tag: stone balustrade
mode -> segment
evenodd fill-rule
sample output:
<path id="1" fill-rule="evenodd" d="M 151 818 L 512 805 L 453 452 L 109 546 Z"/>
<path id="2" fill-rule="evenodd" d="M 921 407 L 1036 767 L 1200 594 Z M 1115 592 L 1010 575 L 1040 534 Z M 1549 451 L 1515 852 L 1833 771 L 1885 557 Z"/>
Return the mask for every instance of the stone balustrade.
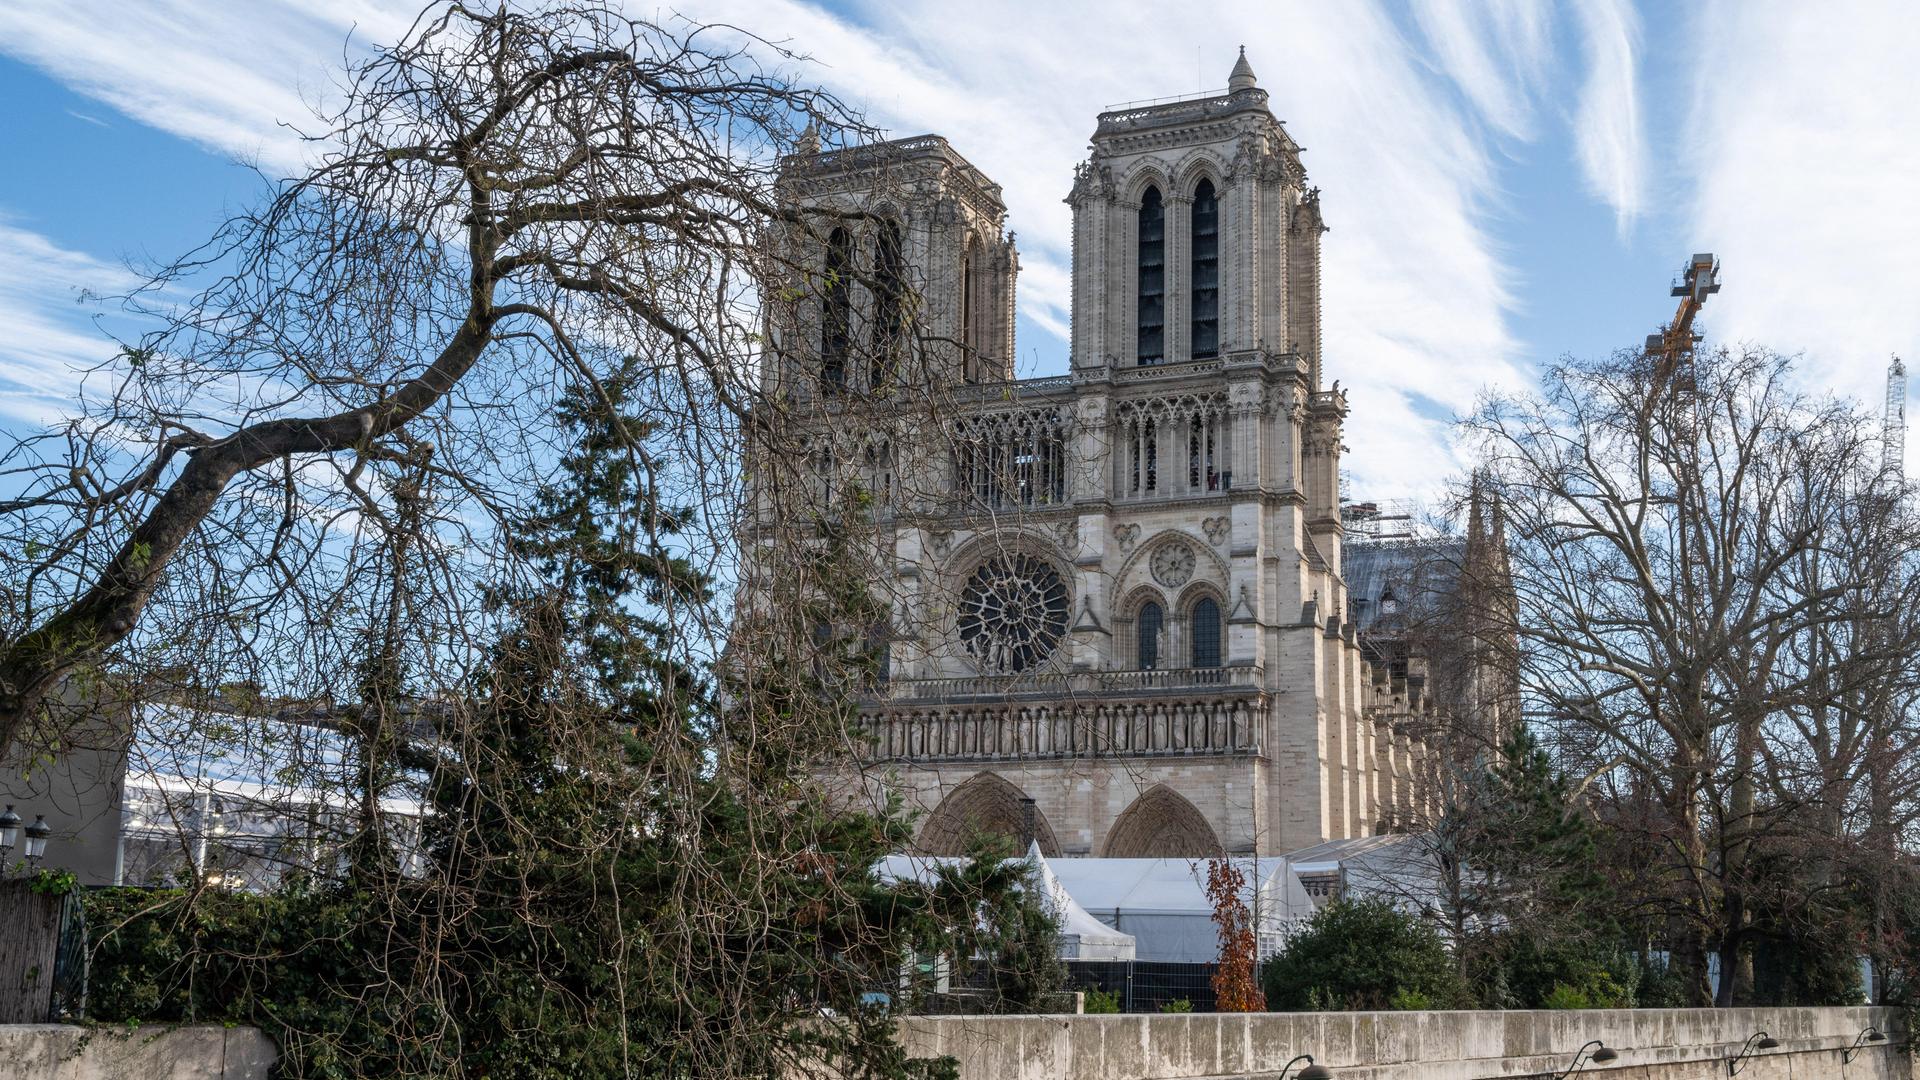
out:
<path id="1" fill-rule="evenodd" d="M 1215 693 L 1205 686 L 1172 686 L 1182 672 L 1106 673 L 1140 676 L 1132 693 L 1035 689 L 1029 697 L 955 694 L 936 703 L 914 704 L 914 696 L 870 707 L 861 722 L 873 740 L 869 752 L 873 760 L 954 761 L 1006 761 L 1061 758 L 1261 754 L 1262 730 L 1268 710 L 1266 695 L 1250 687 L 1234 692 L 1227 673 L 1247 669 L 1210 669 L 1222 679 Z M 1158 688 L 1175 690 L 1162 696 L 1143 693 Z"/>

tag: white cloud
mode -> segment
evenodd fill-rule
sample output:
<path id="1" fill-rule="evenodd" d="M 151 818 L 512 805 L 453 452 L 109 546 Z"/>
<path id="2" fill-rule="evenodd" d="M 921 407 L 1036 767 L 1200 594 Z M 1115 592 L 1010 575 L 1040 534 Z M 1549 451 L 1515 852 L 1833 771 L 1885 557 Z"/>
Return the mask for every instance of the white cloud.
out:
<path id="1" fill-rule="evenodd" d="M 1325 240 L 1326 375 L 1351 390 L 1355 410 L 1347 430 L 1357 493 L 1396 495 L 1429 490 L 1456 467 L 1446 425 L 1431 414 L 1468 407 L 1486 381 L 1517 382 L 1516 345 L 1505 329 L 1504 271 L 1483 220 L 1497 193 L 1497 177 L 1478 125 L 1451 105 L 1448 89 L 1380 5 L 1223 2 L 1188 11 L 1183 34 L 1169 34 L 1151 13 L 1108 6 L 1097 19 L 1079 7 L 980 0 L 955 20 L 950 6 L 926 0 L 864 7 L 855 23 L 796 0 L 714 0 L 693 14 L 727 19 L 797 45 L 821 62 L 811 73 L 898 135 L 936 130 L 1003 186 L 1022 252 L 1021 308 L 1034 323 L 1063 330 L 1070 307 L 1071 214 L 1062 201 L 1100 110 L 1111 103 L 1221 87 L 1241 43 L 1281 117 L 1309 151 L 1306 160 L 1333 229 Z M 1472 84 L 1462 91 L 1500 132 L 1524 131 L 1526 97 L 1546 59 L 1547 31 L 1531 4 L 1514 2 L 1472 21 L 1494 39 L 1469 57 L 1460 31 L 1436 30 L 1458 54 L 1444 66 Z M 1195 47 L 1202 56 L 1202 87 L 1192 84 Z"/>
<path id="2" fill-rule="evenodd" d="M 1433 414 L 1467 407 L 1482 384 L 1518 380 L 1504 269 L 1485 221 L 1501 197 L 1487 139 L 1525 135 L 1550 48 L 1544 14 L 1528 0 L 1502 0 L 1492 8 L 1429 7 L 1416 15 L 1422 42 L 1411 41 L 1383 4 L 1228 1 L 1189 7 L 1174 33 L 1157 10 L 1017 2 L 976 0 L 960 16 L 944 1 L 866 2 L 849 18 L 797 0 L 703 0 L 678 9 L 691 18 L 732 22 L 812 56 L 802 75 L 820 80 L 897 134 L 938 131 L 1003 186 L 1023 257 L 1020 305 L 1030 324 L 1063 335 L 1070 308 L 1070 213 L 1062 203 L 1099 111 L 1110 103 L 1222 86 L 1238 45 L 1244 43 L 1278 114 L 1309 149 L 1306 161 L 1333 229 L 1325 241 L 1326 374 L 1354 391 L 1348 438 L 1358 493 L 1388 495 L 1428 489 L 1455 467 L 1445 427 Z M 229 5 L 179 0 L 129 7 L 100 0 L 29 0 L 0 9 L 0 46 L 132 117 L 226 152 L 290 165 L 299 147 L 277 121 L 305 122 L 314 96 L 328 93 L 351 25 L 359 41 L 391 39 L 404 31 L 413 4 L 358 0 L 351 6 L 318 0 L 251 4 L 240 19 Z"/>
<path id="3" fill-rule="evenodd" d="M 1725 261 L 1724 288 L 1701 316 L 1706 330 L 1717 339 L 1751 341 L 1789 352 L 1806 351 L 1806 380 L 1878 405 L 1889 352 L 1920 356 L 1920 153 L 1920 19 L 1902 5 L 1757 3 L 1709 3 L 1691 26 L 1696 78 L 1687 129 L 1687 168 L 1693 184 L 1687 232 L 1694 251 L 1714 251 Z"/>
<path id="4" fill-rule="evenodd" d="M 356 41 L 384 40 L 402 33 L 411 19 L 409 4 L 322 0 L 249 3 L 243 8 L 200 0 L 162 0 L 133 4 L 102 0 L 14 0 L 0 7 L 0 50 L 46 71 L 76 91 L 96 99 L 137 120 L 228 155 L 278 169 L 294 169 L 303 156 L 297 134 L 283 125 L 314 129 L 313 105 L 335 97 L 335 79 L 351 34 Z"/>
<path id="5" fill-rule="evenodd" d="M 0 416 L 37 425 L 73 409 L 74 391 L 82 372 L 111 358 L 118 347 L 85 319 L 111 306 L 85 300 L 86 295 L 123 291 L 134 286 L 134 277 L 125 269 L 63 247 L 41 235 L 0 218 L 0 326 L 7 327 L 5 346 L 0 348 Z"/>
<path id="6" fill-rule="evenodd" d="M 1423 0 L 1410 8 L 1416 23 L 1436 56 L 1437 64 L 1493 127 L 1512 138 L 1527 139 L 1533 135 L 1533 97 L 1542 89 L 1551 55 L 1550 8 L 1530 0 Z"/>
<path id="7" fill-rule="evenodd" d="M 1574 124 L 1578 159 L 1590 190 L 1614 209 L 1618 230 L 1624 235 L 1645 207 L 1645 138 L 1640 113 L 1636 54 L 1639 47 L 1640 21 L 1628 0 L 1581 0 L 1574 8 L 1583 38 L 1589 72 L 1579 95 Z"/>

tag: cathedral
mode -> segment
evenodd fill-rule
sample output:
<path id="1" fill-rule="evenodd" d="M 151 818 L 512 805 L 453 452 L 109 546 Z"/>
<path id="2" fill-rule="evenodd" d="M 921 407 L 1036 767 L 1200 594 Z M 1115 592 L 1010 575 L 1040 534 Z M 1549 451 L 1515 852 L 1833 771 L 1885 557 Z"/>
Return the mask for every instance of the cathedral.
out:
<path id="1" fill-rule="evenodd" d="M 862 701 L 865 744 L 844 782 L 871 797 L 892 791 L 917 815 L 917 846 L 931 854 L 957 853 L 980 830 L 1033 841 L 1049 856 L 1147 857 L 1272 854 L 1404 828 L 1430 811 L 1442 753 L 1424 658 L 1374 642 L 1362 628 L 1393 608 L 1392 558 L 1365 555 L 1378 597 L 1356 593 L 1340 483 L 1347 400 L 1327 375 L 1355 359 L 1323 340 L 1321 317 L 1322 196 L 1308 184 L 1299 146 L 1273 114 L 1243 50 L 1224 91 L 1103 111 L 1067 198 L 1073 213 L 1071 359 L 1066 376 L 1014 379 L 1014 288 L 1019 262 L 999 188 L 938 135 L 822 152 L 811 145 L 785 163 L 786 198 L 841 213 L 845 224 L 790 239 L 791 254 L 823 283 L 771 330 L 767 378 L 789 399 L 815 403 L 821 473 L 856 476 L 873 498 L 893 613 L 873 634 L 883 676 Z M 911 335 L 945 406 L 937 422 L 919 399 L 894 405 L 895 424 L 838 403 L 882 400 L 902 377 L 892 343 Z"/>

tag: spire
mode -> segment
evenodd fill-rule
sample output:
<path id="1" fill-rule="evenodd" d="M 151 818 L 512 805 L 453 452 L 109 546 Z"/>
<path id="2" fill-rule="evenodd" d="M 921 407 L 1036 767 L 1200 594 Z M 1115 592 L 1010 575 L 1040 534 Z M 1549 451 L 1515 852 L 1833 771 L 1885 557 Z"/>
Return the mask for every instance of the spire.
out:
<path id="1" fill-rule="evenodd" d="M 811 155 L 818 154 L 821 150 L 821 142 L 817 126 L 811 118 L 805 128 L 800 134 L 796 147 L 796 155 Z"/>
<path id="2" fill-rule="evenodd" d="M 1240 47 L 1239 56 L 1231 71 L 1228 83 L 1229 93 L 1252 89 L 1257 85 L 1255 75 L 1246 57 L 1246 50 L 1244 45 Z"/>

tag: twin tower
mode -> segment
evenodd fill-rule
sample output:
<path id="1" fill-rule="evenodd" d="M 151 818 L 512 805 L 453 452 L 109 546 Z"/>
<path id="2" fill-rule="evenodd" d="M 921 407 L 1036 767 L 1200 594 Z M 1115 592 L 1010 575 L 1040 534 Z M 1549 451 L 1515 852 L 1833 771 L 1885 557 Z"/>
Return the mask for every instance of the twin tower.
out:
<path id="1" fill-rule="evenodd" d="M 830 218 L 786 238 L 785 256 L 812 279 L 775 327 L 766 376 L 808 429 L 824 483 L 856 482 L 873 495 L 892 615 L 867 631 L 882 654 L 884 678 L 861 709 L 871 744 L 845 772 L 849 792 L 895 792 L 922 813 L 917 842 L 930 853 L 956 852 L 978 830 L 1035 839 L 1049 855 L 1172 856 L 1278 852 L 1391 829 L 1424 813 L 1437 760 L 1427 744 L 1431 707 L 1420 672 L 1380 662 L 1349 621 L 1338 482 L 1345 399 L 1321 388 L 1321 211 L 1294 141 L 1275 117 L 1243 52 L 1221 92 L 1104 111 L 1067 200 L 1073 211 L 1071 370 L 1064 377 L 1013 378 L 1016 254 L 999 188 L 936 135 L 794 157 L 783 173 L 786 197 Z"/>

